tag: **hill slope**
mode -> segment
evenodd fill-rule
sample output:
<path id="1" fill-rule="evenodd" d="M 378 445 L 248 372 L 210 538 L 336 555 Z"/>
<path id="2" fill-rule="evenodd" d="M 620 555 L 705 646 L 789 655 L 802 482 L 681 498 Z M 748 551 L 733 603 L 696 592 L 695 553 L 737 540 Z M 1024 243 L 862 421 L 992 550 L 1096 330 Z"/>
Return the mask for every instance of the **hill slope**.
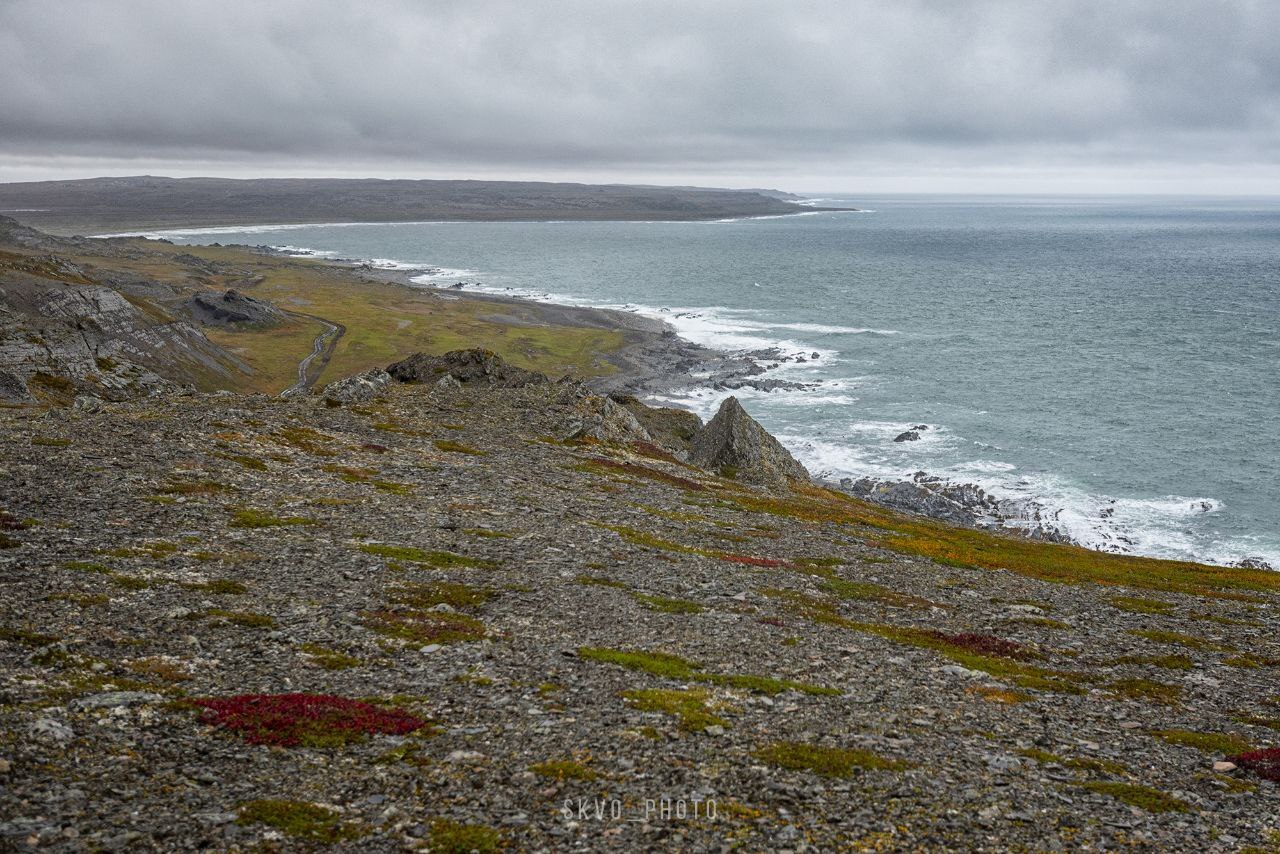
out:
<path id="1" fill-rule="evenodd" d="M 566 439 L 611 405 L 569 381 L 511 388 L 450 382 L 392 387 L 370 402 L 338 407 L 316 397 L 201 395 L 105 405 L 101 411 L 0 409 L 1 576 L 3 580 L 0 832 L 7 840 L 153 848 L 327 842 L 356 851 L 432 845 L 438 850 L 713 848 L 857 850 L 1119 848 L 1189 851 L 1266 844 L 1280 796 L 1280 783 L 1214 761 L 1277 742 L 1280 574 L 1118 557 L 952 529 L 804 485 L 768 492 L 678 462 L 691 434 L 661 412 L 627 404 L 656 439 Z"/>

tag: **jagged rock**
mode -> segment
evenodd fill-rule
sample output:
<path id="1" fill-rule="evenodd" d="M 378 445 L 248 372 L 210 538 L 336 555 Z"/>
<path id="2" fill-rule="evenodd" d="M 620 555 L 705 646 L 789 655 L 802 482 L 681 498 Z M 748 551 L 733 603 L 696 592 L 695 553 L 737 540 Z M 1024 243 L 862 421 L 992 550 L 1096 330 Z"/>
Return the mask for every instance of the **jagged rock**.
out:
<path id="1" fill-rule="evenodd" d="M 13 403 L 26 403 L 32 400 L 25 384 L 21 379 L 13 373 L 8 371 L 0 371 L 0 402 Z"/>
<path id="2" fill-rule="evenodd" d="M 585 398 L 583 405 L 588 411 L 584 416 L 576 420 L 565 439 L 591 439 L 599 441 L 652 441 L 652 436 L 637 419 L 633 413 L 608 397 L 592 397 Z"/>
<path id="3" fill-rule="evenodd" d="M 1269 570 L 1275 569 L 1269 562 L 1260 557 L 1244 557 L 1231 565 L 1239 568 Z"/>
<path id="4" fill-rule="evenodd" d="M 391 375 L 380 369 L 374 369 L 365 373 L 338 380 L 326 386 L 323 392 L 323 396 L 326 402 L 338 405 L 360 403 L 370 401 L 384 392 L 391 381 Z"/>
<path id="5" fill-rule="evenodd" d="M 545 374 L 526 370 L 508 364 L 494 352 L 482 349 L 454 350 L 441 356 L 418 353 L 391 365 L 386 369 L 390 376 L 402 383 L 434 383 L 444 376 L 449 375 L 462 384 L 479 383 L 507 388 L 514 388 L 551 382 Z"/>
<path id="6" fill-rule="evenodd" d="M 897 443 L 916 441 L 920 440 L 920 433 L 916 430 L 912 429 L 904 432 L 896 436 L 893 441 Z"/>
<path id="7" fill-rule="evenodd" d="M 773 437 L 749 416 L 735 397 L 729 397 L 723 402 L 714 418 L 694 437 L 689 460 L 700 467 L 748 482 L 772 487 L 783 486 L 792 480 L 809 481 L 808 471 Z"/>
<path id="8" fill-rule="evenodd" d="M 220 295 L 208 293 L 197 293 L 187 301 L 186 308 L 194 320 L 205 325 L 222 326 L 269 326 L 277 324 L 287 319 L 285 313 L 270 303 L 253 298 L 231 289 Z"/>

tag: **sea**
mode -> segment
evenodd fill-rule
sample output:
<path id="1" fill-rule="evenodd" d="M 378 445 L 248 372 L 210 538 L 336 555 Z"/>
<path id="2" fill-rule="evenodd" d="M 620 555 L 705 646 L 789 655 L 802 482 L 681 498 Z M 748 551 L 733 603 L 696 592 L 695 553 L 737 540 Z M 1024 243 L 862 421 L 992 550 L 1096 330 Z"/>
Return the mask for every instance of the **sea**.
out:
<path id="1" fill-rule="evenodd" d="M 816 475 L 831 478 L 909 479 L 918 472 L 978 487 L 1086 546 L 1113 551 L 1226 564 L 1253 557 L 1280 569 L 1280 198 L 852 196 L 818 193 L 803 204 L 859 209 L 701 222 L 443 222 L 206 228 L 153 233 L 179 243 L 264 243 L 302 254 L 370 261 L 382 267 L 428 270 L 413 279 L 423 287 L 449 286 L 560 303 L 618 308 L 664 319 L 689 340 L 724 351 L 779 350 L 804 360 L 780 363 L 767 376 L 812 384 L 801 390 L 766 392 L 702 388 L 668 401 L 709 417 L 731 392 Z M 918 441 L 893 441 L 914 426 L 925 426 Z"/>

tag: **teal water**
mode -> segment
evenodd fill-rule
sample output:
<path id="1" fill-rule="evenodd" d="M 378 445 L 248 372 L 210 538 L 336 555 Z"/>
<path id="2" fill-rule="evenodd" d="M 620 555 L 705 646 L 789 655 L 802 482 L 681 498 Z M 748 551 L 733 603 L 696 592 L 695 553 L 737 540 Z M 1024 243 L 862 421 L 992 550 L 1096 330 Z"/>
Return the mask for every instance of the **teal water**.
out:
<path id="1" fill-rule="evenodd" d="M 212 229 L 165 233 L 177 242 L 236 242 L 310 248 L 334 256 L 447 268 L 422 283 L 477 282 L 470 287 L 563 302 L 621 306 L 667 318 L 686 337 L 719 349 L 783 348 L 808 360 L 779 367 L 771 375 L 820 383 L 801 392 L 734 392 L 815 473 L 836 477 L 899 478 L 921 470 L 982 487 L 1092 547 L 1226 563 L 1253 555 L 1280 565 L 1280 200 L 1249 200 L 895 196 L 833 199 L 868 211 L 703 223 L 437 223 Z M 706 390 L 678 401 L 708 416 L 725 394 Z M 914 423 L 931 425 L 919 443 L 893 443 L 893 437 Z"/>

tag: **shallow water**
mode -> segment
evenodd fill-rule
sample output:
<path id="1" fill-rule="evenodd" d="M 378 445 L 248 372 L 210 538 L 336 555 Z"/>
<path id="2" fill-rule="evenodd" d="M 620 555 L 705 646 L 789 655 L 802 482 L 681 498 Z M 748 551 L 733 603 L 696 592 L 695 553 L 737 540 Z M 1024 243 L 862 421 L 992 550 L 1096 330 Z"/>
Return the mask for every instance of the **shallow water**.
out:
<path id="1" fill-rule="evenodd" d="M 746 406 L 817 474 L 892 478 L 923 470 L 983 486 L 999 497 L 1034 500 L 1081 543 L 1147 554 L 1225 562 L 1256 555 L 1280 565 L 1280 200 L 894 197 L 839 199 L 870 211 L 707 223 L 443 223 L 249 228 L 166 233 L 180 242 L 239 242 L 308 247 L 337 255 L 448 268 L 428 283 L 481 280 L 481 288 L 559 301 L 630 307 L 667 318 L 688 338 L 725 350 L 780 346 L 810 360 L 781 367 L 774 375 L 821 383 L 805 392 L 736 392 Z M 707 416 L 724 394 L 709 391 L 681 401 Z M 893 443 L 893 437 L 913 424 L 929 424 L 919 443 Z"/>

